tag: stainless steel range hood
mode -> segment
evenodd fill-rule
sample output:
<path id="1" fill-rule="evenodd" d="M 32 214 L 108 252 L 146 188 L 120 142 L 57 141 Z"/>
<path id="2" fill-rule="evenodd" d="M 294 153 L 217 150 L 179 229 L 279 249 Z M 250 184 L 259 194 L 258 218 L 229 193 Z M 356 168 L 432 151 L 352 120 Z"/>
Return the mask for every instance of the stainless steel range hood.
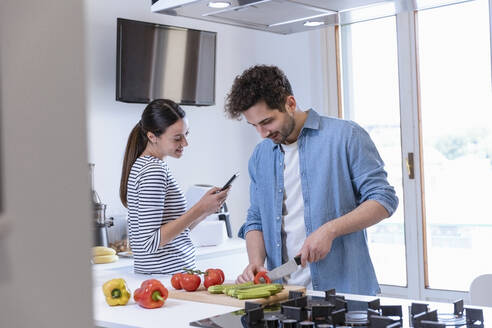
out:
<path id="1" fill-rule="evenodd" d="M 380 16 L 382 11 L 390 15 L 396 12 L 399 1 L 365 0 L 220 0 L 229 3 L 228 7 L 221 9 L 214 9 L 208 5 L 215 0 L 158 0 L 151 7 L 151 11 L 169 15 L 186 17 L 250 28 L 282 34 L 288 34 L 305 31 L 331 25 L 339 24 L 350 20 L 354 17 L 354 13 L 358 11 L 358 20 L 369 19 L 368 15 L 376 11 Z M 318 23 L 318 26 L 306 26 L 306 22 Z"/>
<path id="2" fill-rule="evenodd" d="M 150 11 L 175 16 L 180 16 L 233 25 L 260 30 L 282 34 L 288 34 L 306 31 L 331 25 L 341 25 L 394 15 L 400 12 L 434 8 L 473 0 L 154 0 Z M 222 9 L 214 9 L 208 5 L 213 2 L 225 2 L 230 5 Z M 307 21 L 320 24 L 317 26 L 305 26 Z"/>

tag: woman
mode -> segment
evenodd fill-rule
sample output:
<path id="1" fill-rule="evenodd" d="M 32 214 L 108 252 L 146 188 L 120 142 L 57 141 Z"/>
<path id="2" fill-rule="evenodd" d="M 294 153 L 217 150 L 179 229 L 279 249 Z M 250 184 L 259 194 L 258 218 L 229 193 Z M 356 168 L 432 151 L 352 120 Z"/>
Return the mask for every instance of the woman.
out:
<path id="1" fill-rule="evenodd" d="M 128 208 L 128 227 L 130 244 L 134 257 L 134 272 L 139 273 L 158 273 L 171 274 L 183 271 L 183 268 L 195 268 L 195 250 L 189 235 L 189 230 L 207 216 L 217 211 L 226 199 L 228 190 L 220 192 L 220 188 L 212 188 L 190 209 L 186 212 L 186 199 L 164 160 L 168 157 L 180 158 L 187 144 L 188 127 L 184 111 L 173 101 L 165 99 L 157 99 L 148 104 L 142 114 L 141 119 L 130 133 L 125 152 L 120 187 L 120 198 L 124 206 Z"/>

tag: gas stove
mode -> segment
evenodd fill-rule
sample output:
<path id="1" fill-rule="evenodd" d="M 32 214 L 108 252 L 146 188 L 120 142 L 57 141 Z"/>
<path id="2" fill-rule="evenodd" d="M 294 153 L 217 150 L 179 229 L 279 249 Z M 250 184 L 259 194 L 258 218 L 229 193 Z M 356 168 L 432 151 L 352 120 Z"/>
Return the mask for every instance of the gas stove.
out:
<path id="1" fill-rule="evenodd" d="M 190 326 L 208 328 L 306 328 L 310 327 L 317 328 L 337 327 L 384 328 L 409 327 L 422 328 L 470 327 L 477 328 L 483 327 L 483 313 L 481 309 L 471 308 L 464 308 L 463 299 L 453 303 L 454 313 L 440 313 L 429 308 L 428 304 L 420 303 L 413 303 L 408 308 L 408 320 L 404 322 L 403 317 L 403 305 L 399 304 L 393 305 L 381 305 L 379 297 L 369 302 L 347 299 L 341 295 L 337 295 L 333 289 L 324 292 L 326 296 L 307 296 L 299 292 L 290 292 L 288 300 L 278 304 L 270 305 L 263 305 L 247 301 L 244 309 L 191 322 Z"/>

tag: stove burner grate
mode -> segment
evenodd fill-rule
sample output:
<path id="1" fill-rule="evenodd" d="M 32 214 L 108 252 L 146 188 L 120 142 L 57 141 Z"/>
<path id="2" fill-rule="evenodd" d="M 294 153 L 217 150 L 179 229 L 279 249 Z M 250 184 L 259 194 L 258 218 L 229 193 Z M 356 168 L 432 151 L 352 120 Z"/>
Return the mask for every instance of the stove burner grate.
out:
<path id="1" fill-rule="evenodd" d="M 465 326 L 466 324 L 466 317 L 462 316 L 458 317 L 453 314 L 449 313 L 450 314 L 445 314 L 438 313 L 438 322 L 443 324 L 447 326 Z"/>
<path id="2" fill-rule="evenodd" d="M 369 323 L 367 315 L 367 311 L 348 311 L 345 315 L 345 325 L 353 327 L 358 326 L 367 326 Z"/>
<path id="3" fill-rule="evenodd" d="M 327 328 L 350 328 L 397 328 L 403 326 L 403 312 L 402 305 L 381 305 L 379 298 L 369 302 L 348 299 L 338 294 L 333 290 L 325 291 L 325 297 L 317 296 L 300 296 L 303 294 L 291 294 L 288 300 L 278 304 L 270 305 L 264 305 L 247 302 L 244 309 L 189 323 L 193 326 L 208 328 L 294 328 L 306 327 Z M 454 302 L 454 313 L 440 313 L 436 310 L 430 311 L 428 304 L 414 303 L 409 307 L 409 322 L 404 326 L 418 328 L 445 328 L 450 327 L 483 328 L 483 309 L 469 308 L 464 308 L 463 300 Z"/>

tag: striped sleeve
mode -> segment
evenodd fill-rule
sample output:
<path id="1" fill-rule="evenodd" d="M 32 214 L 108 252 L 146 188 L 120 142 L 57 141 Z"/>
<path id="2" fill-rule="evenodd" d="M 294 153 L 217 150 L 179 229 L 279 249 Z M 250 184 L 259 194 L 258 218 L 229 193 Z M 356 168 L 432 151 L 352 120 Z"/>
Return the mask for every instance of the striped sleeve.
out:
<path id="1" fill-rule="evenodd" d="M 138 237 L 135 241 L 145 253 L 149 254 L 156 253 L 160 244 L 160 229 L 162 222 L 167 185 L 167 172 L 160 166 L 156 166 L 152 165 L 142 170 L 138 184 L 138 205 L 137 209 L 138 221 L 138 228 L 139 232 Z"/>

